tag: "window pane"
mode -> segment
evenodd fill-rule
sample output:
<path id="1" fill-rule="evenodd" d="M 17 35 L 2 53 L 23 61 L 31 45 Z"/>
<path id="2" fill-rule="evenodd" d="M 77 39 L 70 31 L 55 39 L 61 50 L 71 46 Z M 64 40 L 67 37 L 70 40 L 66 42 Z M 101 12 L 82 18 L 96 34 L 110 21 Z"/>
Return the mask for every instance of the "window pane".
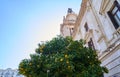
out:
<path id="1" fill-rule="evenodd" d="M 116 7 L 114 7 L 112 11 L 112 14 L 116 14 L 114 13 L 116 12 L 118 8 Z"/>
<path id="2" fill-rule="evenodd" d="M 120 19 L 120 11 L 119 11 L 116 13 L 119 19 Z"/>
<path id="3" fill-rule="evenodd" d="M 114 17 L 119 26 L 120 26 L 120 21 L 116 15 Z"/>
<path id="4" fill-rule="evenodd" d="M 88 27 L 87 22 L 84 27 L 86 31 L 87 32 L 89 28 Z"/>

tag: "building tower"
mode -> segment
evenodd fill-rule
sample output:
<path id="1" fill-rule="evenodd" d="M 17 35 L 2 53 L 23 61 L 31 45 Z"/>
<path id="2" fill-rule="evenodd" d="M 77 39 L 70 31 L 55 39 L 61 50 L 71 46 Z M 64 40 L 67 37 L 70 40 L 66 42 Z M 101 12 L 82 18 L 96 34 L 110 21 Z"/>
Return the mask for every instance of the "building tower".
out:
<path id="1" fill-rule="evenodd" d="M 65 37 L 68 36 L 72 36 L 74 27 L 75 25 L 76 20 L 77 16 L 78 15 L 74 13 L 71 8 L 68 8 L 67 14 L 65 18 L 65 15 L 63 18 L 63 22 L 60 26 L 60 32 L 61 36 Z"/>

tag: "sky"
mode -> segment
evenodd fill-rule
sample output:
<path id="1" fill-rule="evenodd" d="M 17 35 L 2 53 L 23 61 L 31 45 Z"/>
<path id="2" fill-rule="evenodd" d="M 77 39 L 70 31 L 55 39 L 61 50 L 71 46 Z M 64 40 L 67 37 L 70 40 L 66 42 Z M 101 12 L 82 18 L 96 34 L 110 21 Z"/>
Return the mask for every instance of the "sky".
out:
<path id="1" fill-rule="evenodd" d="M 79 12 L 81 1 L 82 0 L 0 0 L 0 69 L 6 69 L 8 68 L 17 69 L 19 64 L 21 61 L 21 60 L 29 58 L 29 55 L 35 53 L 35 49 L 37 48 L 39 43 L 42 41 L 48 41 L 60 34 L 60 24 L 61 24 L 63 20 L 63 15 L 64 17 L 67 13 L 67 9 L 70 8 L 72 8 L 75 13 L 78 14 Z"/>

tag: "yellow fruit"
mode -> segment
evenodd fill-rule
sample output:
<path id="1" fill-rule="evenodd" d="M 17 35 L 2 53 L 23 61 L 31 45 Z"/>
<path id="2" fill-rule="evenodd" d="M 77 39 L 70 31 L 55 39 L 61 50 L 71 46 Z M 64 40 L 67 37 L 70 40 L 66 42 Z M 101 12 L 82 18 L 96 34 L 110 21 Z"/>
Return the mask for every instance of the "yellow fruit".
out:
<path id="1" fill-rule="evenodd" d="M 66 61 L 67 65 L 69 62 L 70 61 Z"/>
<path id="2" fill-rule="evenodd" d="M 68 55 L 65 55 L 65 58 L 68 58 Z"/>
<path id="3" fill-rule="evenodd" d="M 60 60 L 61 61 L 63 61 L 62 57 Z"/>
<path id="4" fill-rule="evenodd" d="M 68 66 L 68 69 L 72 68 L 70 67 L 72 66 Z"/>

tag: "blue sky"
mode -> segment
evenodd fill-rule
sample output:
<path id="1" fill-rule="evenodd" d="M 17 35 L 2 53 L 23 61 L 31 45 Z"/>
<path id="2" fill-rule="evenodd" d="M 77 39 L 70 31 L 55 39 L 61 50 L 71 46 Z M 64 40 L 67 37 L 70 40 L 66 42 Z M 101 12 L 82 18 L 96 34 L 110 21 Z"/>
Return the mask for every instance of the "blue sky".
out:
<path id="1" fill-rule="evenodd" d="M 67 13 L 67 9 L 70 8 L 72 8 L 74 12 L 75 12 L 78 14 L 80 8 L 81 0 L 0 0 L 0 69 L 4 69 L 9 68 L 17 69 L 19 64 L 22 59 L 29 58 L 29 54 L 34 53 L 35 50 L 39 42 L 42 41 L 50 40 L 51 39 L 60 33 L 59 28 L 60 30 L 60 24 L 62 23 L 63 15 L 64 17 Z"/>

